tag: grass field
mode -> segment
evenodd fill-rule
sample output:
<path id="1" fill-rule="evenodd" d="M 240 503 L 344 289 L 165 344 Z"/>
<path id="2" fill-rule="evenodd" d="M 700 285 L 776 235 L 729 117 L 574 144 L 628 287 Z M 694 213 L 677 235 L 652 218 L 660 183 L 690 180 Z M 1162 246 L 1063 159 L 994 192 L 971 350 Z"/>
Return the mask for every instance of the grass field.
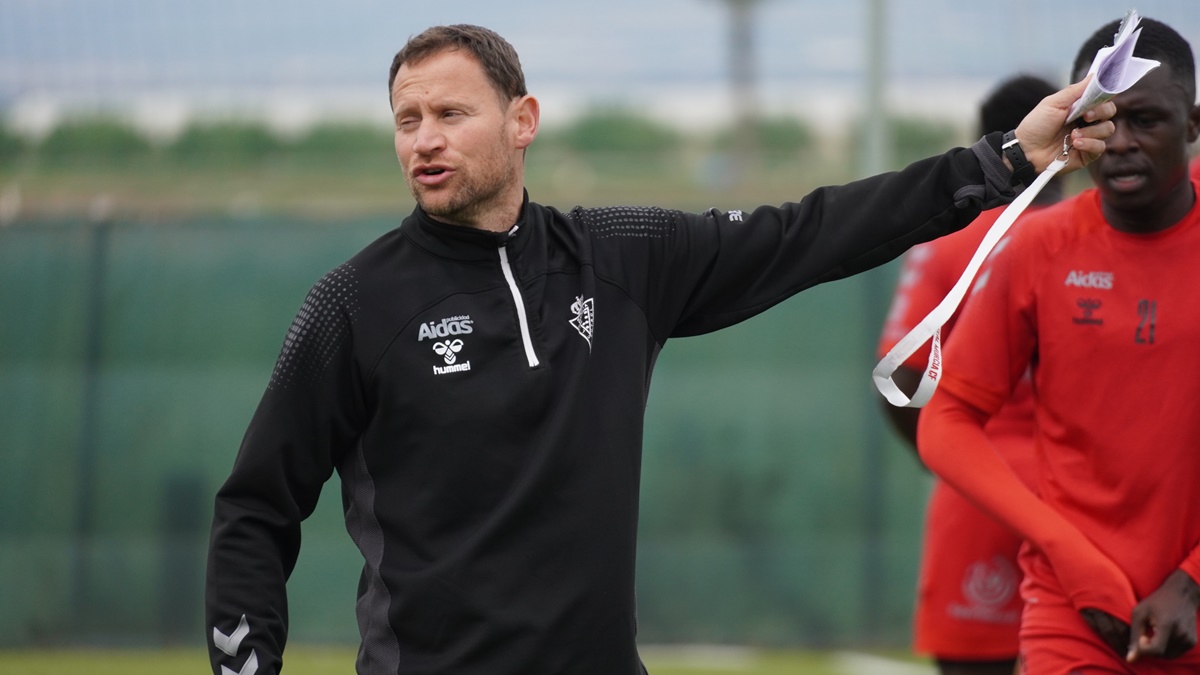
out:
<path id="1" fill-rule="evenodd" d="M 651 675 L 921 675 L 934 672 L 925 665 L 900 658 L 894 659 L 840 652 L 772 651 L 716 647 L 652 648 L 643 649 L 643 657 Z M 0 675 L 147 675 L 207 673 L 209 669 L 205 652 L 197 649 L 131 650 L 66 649 L 62 650 L 0 650 Z M 294 646 L 288 648 L 288 658 L 283 671 L 287 675 L 338 675 L 353 673 L 354 653 L 352 648 L 327 648 L 307 646 Z"/>

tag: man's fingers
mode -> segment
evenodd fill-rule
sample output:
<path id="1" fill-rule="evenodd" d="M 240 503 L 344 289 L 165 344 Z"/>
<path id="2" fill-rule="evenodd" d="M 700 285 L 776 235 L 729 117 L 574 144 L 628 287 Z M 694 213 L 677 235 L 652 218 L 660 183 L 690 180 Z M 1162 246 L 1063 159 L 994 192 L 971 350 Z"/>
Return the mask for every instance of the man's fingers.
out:
<path id="1" fill-rule="evenodd" d="M 1090 124 L 1098 121 L 1111 119 L 1116 113 L 1116 104 L 1109 100 L 1086 111 L 1083 117 L 1084 121 Z M 1106 135 L 1111 135 L 1111 131 Z"/>
<path id="2" fill-rule="evenodd" d="M 1071 130 L 1072 139 L 1088 139 L 1098 141 L 1102 143 L 1115 133 L 1115 124 L 1110 120 L 1104 120 L 1087 126 L 1076 128 Z"/>
<path id="3" fill-rule="evenodd" d="M 1165 635 L 1151 633 L 1147 634 L 1143 633 L 1132 642 L 1126 657 L 1127 662 L 1132 663 L 1142 656 L 1162 656 L 1165 652 L 1167 639 Z"/>
<path id="4" fill-rule="evenodd" d="M 1096 159 L 1105 151 L 1106 145 L 1105 140 L 1115 132 L 1115 127 L 1111 121 L 1105 121 L 1089 126 L 1071 130 L 1071 148 L 1079 153 L 1081 165 L 1085 166 Z"/>
<path id="5" fill-rule="evenodd" d="M 1079 151 L 1081 164 L 1085 166 L 1095 160 L 1104 152 L 1105 146 L 1105 142 L 1092 139 L 1078 139 L 1072 145 L 1072 149 Z"/>
<path id="6" fill-rule="evenodd" d="M 1134 608 L 1131 618 L 1130 627 L 1129 644 L 1125 659 L 1128 663 L 1132 663 L 1136 661 L 1141 654 L 1140 644 L 1146 631 L 1147 624 L 1145 614 L 1141 605 Z"/>
<path id="7" fill-rule="evenodd" d="M 1074 127 L 1069 133 L 1075 138 L 1091 138 L 1095 141 L 1101 141 L 1115 134 L 1117 130 L 1117 125 L 1112 124 L 1112 120 L 1106 119 L 1090 125 Z M 1111 107 L 1111 101 L 1096 109 Z"/>
<path id="8" fill-rule="evenodd" d="M 1144 632 L 1144 627 L 1136 616 L 1132 628 L 1131 626 L 1130 642 L 1126 657 L 1126 662 L 1133 663 L 1144 653 L 1148 639 Z"/>
<path id="9" fill-rule="evenodd" d="M 1081 97 L 1085 90 L 1087 83 L 1093 75 L 1089 75 L 1082 80 L 1067 87 L 1047 97 L 1045 101 L 1058 109 L 1065 110 L 1069 108 L 1077 100 Z"/>

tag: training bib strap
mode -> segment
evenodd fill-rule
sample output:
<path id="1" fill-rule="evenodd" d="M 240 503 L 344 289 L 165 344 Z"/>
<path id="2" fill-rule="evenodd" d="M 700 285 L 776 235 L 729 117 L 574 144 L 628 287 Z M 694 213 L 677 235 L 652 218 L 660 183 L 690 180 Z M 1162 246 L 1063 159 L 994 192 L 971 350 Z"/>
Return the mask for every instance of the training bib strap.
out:
<path id="1" fill-rule="evenodd" d="M 1036 180 L 1011 203 L 987 232 L 964 271 L 945 298 L 879 361 L 872 373 L 873 380 L 877 388 L 893 406 L 921 408 L 934 393 L 942 375 L 941 328 L 957 310 L 983 262 L 1015 221 L 1044 187 L 1067 163 L 1066 156 L 1060 156 L 1038 176 Z M 892 374 L 927 341 L 932 340 L 929 359 L 919 385 L 911 398 L 901 391 L 892 379 Z"/>

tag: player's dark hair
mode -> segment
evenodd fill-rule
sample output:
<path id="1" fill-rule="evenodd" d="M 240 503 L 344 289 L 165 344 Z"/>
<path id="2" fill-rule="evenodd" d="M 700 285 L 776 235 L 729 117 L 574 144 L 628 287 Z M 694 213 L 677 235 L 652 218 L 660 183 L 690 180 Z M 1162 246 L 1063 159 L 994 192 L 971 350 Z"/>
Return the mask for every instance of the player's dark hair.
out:
<path id="1" fill-rule="evenodd" d="M 1194 104 L 1196 95 L 1195 59 L 1189 43 L 1176 31 L 1166 24 L 1156 20 L 1143 17 L 1138 25 L 1141 29 L 1133 56 L 1157 60 L 1170 67 L 1172 78 L 1184 89 L 1190 105 Z M 1109 23 L 1099 29 L 1083 44 L 1075 60 L 1072 72 L 1076 80 L 1081 79 L 1086 73 L 1097 52 L 1104 47 L 1112 45 L 1121 22 L 1117 20 Z"/>
<path id="2" fill-rule="evenodd" d="M 1020 74 L 1005 80 L 992 89 L 980 104 L 978 122 L 980 136 L 996 131 L 1005 132 L 1016 128 L 1028 113 L 1032 111 L 1044 98 L 1056 92 L 1057 88 L 1043 78 L 1028 74 Z"/>
<path id="3" fill-rule="evenodd" d="M 432 27 L 409 39 L 403 48 L 395 55 L 390 68 L 388 84 L 389 100 L 398 71 L 404 63 L 414 64 L 445 51 L 464 50 L 479 62 L 490 82 L 505 102 L 527 94 L 525 79 L 518 55 L 510 43 L 490 29 L 467 24 Z"/>

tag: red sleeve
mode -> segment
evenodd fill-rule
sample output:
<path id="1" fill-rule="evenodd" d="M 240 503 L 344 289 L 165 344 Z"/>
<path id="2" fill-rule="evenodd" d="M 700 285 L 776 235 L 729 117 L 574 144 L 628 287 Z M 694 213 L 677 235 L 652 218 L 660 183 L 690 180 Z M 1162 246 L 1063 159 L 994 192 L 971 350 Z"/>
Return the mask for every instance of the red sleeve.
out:
<path id="1" fill-rule="evenodd" d="M 1031 271 L 1037 268 L 1036 255 L 1018 231 L 991 260 L 975 283 L 974 297 L 967 303 L 946 351 L 944 378 L 936 394 L 920 415 L 918 429 L 918 451 L 926 466 L 976 505 L 1021 535 L 1044 553 L 1076 608 L 1093 607 L 1122 618 L 1129 617 L 1136 602 L 1131 583 L 1122 571 L 1065 518 L 1042 501 L 1018 478 L 984 434 L 984 424 L 1007 399 L 1028 365 L 1036 348 L 1035 303 Z M 1022 224 L 1022 230 L 1036 228 L 1036 221 Z"/>
<path id="2" fill-rule="evenodd" d="M 1035 496 L 1016 475 L 991 444 L 983 430 L 988 415 L 940 388 L 920 415 L 918 425 L 918 447 L 921 458 L 927 467 L 981 509 L 1012 529 L 1044 553 L 1076 609 L 1096 608 L 1122 619 L 1130 616 L 1137 601 L 1131 584 L 1120 568 L 1100 551 L 1072 524 Z"/>
<path id="3" fill-rule="evenodd" d="M 1190 576 L 1193 580 L 1200 584 L 1200 546 L 1196 546 L 1180 566 L 1180 569 Z M 1200 165 L 1199 161 L 1196 165 Z"/>

